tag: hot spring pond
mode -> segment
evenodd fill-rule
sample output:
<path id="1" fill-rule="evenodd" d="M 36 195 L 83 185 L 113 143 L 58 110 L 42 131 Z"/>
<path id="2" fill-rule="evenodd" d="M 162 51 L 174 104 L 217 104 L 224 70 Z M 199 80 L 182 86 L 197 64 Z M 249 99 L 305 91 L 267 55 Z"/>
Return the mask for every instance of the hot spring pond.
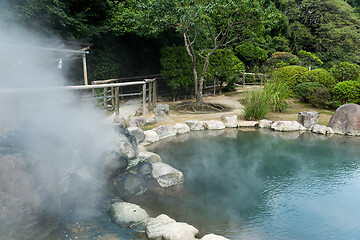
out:
<path id="1" fill-rule="evenodd" d="M 153 216 L 163 212 L 178 221 L 186 222 L 198 228 L 202 235 L 210 232 L 234 239 L 360 239 L 360 138 L 340 136 L 327 137 L 308 133 L 278 133 L 270 131 L 247 131 L 227 130 L 223 132 L 196 132 L 166 139 L 149 146 L 148 150 L 158 153 L 164 161 L 184 172 L 184 192 L 181 196 L 177 195 L 173 196 L 162 195 L 156 198 L 150 198 L 140 204 Z"/>

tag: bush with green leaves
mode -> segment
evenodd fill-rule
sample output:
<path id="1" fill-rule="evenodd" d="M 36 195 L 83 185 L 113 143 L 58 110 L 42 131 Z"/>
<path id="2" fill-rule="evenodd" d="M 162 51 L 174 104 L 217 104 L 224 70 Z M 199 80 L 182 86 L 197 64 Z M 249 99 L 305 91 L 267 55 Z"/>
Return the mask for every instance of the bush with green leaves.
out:
<path id="1" fill-rule="evenodd" d="M 324 69 L 317 69 L 309 71 L 308 71 L 300 77 L 299 82 L 314 82 L 319 83 L 325 87 L 332 89 L 336 84 L 336 80 L 330 72 Z"/>
<path id="2" fill-rule="evenodd" d="M 300 61 L 298 57 L 297 56 L 287 52 L 276 52 L 272 54 L 272 56 L 265 62 L 269 65 L 275 67 L 282 67 L 290 65 L 295 65 L 299 64 Z"/>
<path id="3" fill-rule="evenodd" d="M 354 81 L 359 80 L 360 76 L 360 66 L 354 63 L 346 62 L 342 62 L 338 64 L 333 66 L 330 70 L 330 71 L 338 82 L 347 81 Z"/>
<path id="4" fill-rule="evenodd" d="M 319 87 L 323 87 L 320 83 L 314 82 L 303 82 L 305 83 L 301 83 L 297 85 L 296 84 L 295 91 L 296 95 L 303 101 L 305 102 L 309 102 L 308 96 L 309 90 L 310 88 Z"/>
<path id="5" fill-rule="evenodd" d="M 307 97 L 309 102 L 315 107 L 318 108 L 328 108 L 331 104 L 331 92 L 328 88 L 322 87 L 313 87 L 308 90 L 308 92 Z"/>
<path id="6" fill-rule="evenodd" d="M 280 82 L 270 81 L 265 84 L 264 88 L 265 92 L 268 97 L 268 101 L 270 105 L 271 110 L 274 111 L 279 112 L 283 112 L 287 110 L 289 106 L 288 102 L 285 100 L 291 95 L 291 91 L 288 86 L 286 82 Z"/>
<path id="7" fill-rule="evenodd" d="M 235 52 L 238 57 L 247 62 L 252 61 L 265 61 L 267 58 L 267 51 L 258 46 L 253 43 L 247 42 L 249 43 L 244 43 L 239 45 L 235 47 Z"/>
<path id="8" fill-rule="evenodd" d="M 193 76 L 192 71 L 191 62 L 187 53 L 184 47 L 170 46 L 172 47 L 166 47 L 161 50 L 161 63 L 162 71 L 161 69 L 162 78 L 166 81 L 167 85 L 171 87 L 173 94 L 184 94 L 188 93 L 189 89 L 193 84 Z"/>
<path id="9" fill-rule="evenodd" d="M 339 106 L 343 104 L 349 103 L 353 103 L 360 104 L 360 82 L 356 81 L 342 81 L 344 82 L 340 82 L 333 88 L 332 92 L 333 96 L 334 104 Z"/>
<path id="10" fill-rule="evenodd" d="M 258 120 L 264 118 L 266 114 L 270 111 L 270 108 L 268 102 L 268 96 L 265 91 L 265 90 L 261 89 L 257 89 L 259 90 L 252 91 L 247 94 L 246 99 L 244 105 L 244 115 L 245 119 L 250 120 Z"/>
<path id="11" fill-rule="evenodd" d="M 276 82 L 285 82 L 289 85 L 288 86 L 291 91 L 294 91 L 296 85 L 297 85 L 302 82 L 302 81 L 301 77 L 308 72 L 308 69 L 300 66 L 287 66 L 275 70 L 272 76 L 272 80 Z"/>

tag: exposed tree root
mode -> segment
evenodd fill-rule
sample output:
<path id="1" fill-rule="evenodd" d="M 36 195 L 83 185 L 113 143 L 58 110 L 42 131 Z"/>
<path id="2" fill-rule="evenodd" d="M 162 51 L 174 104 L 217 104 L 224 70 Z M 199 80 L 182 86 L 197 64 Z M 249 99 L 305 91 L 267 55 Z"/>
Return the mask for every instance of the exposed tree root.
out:
<path id="1" fill-rule="evenodd" d="M 181 112 L 194 113 L 200 113 L 219 112 L 224 112 L 230 110 L 227 107 L 219 104 L 210 103 L 206 103 L 204 102 L 198 103 L 190 101 L 186 101 L 179 104 L 175 107 L 175 109 Z"/>

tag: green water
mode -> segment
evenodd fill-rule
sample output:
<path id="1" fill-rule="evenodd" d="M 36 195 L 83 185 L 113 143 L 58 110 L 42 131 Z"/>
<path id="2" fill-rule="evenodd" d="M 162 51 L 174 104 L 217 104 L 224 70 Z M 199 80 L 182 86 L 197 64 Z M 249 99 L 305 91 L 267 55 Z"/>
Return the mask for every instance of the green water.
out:
<path id="1" fill-rule="evenodd" d="M 156 198 L 150 198 L 141 204 L 153 215 L 165 213 L 178 221 L 184 221 L 198 228 L 202 235 L 210 232 L 234 239 L 360 239 L 360 138 L 339 136 L 328 137 L 307 133 L 278 133 L 270 131 L 253 131 L 245 132 L 230 130 L 222 132 L 212 132 L 192 133 L 163 140 L 148 147 L 149 151 L 153 151 L 159 154 L 163 160 L 184 173 L 184 186 L 186 193 L 178 196 L 171 196 L 162 195 Z"/>

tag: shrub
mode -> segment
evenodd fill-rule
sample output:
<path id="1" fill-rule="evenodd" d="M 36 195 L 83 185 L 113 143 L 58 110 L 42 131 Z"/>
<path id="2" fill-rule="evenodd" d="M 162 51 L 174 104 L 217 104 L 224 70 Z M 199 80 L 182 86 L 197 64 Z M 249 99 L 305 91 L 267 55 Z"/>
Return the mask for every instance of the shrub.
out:
<path id="1" fill-rule="evenodd" d="M 360 102 L 360 82 L 354 81 L 345 81 L 338 83 L 333 89 L 332 94 L 333 92 L 333 98 L 335 105 L 341 105 L 347 103 L 355 103 L 359 104 Z"/>
<path id="2" fill-rule="evenodd" d="M 247 94 L 247 96 L 246 100 L 244 104 L 244 115 L 245 119 L 250 120 L 258 120 L 263 118 L 270 110 L 268 102 L 268 97 L 265 91 L 263 90 L 255 90 L 257 91 L 252 91 Z"/>
<path id="3" fill-rule="evenodd" d="M 308 90 L 308 92 L 307 97 L 309 101 L 314 107 L 319 108 L 327 108 L 330 106 L 331 102 L 331 92 L 328 88 L 322 87 L 313 87 Z"/>
<path id="4" fill-rule="evenodd" d="M 334 66 L 330 69 L 330 71 L 338 82 L 347 81 L 354 81 L 359 80 L 360 76 L 360 66 L 356 64 L 347 62 L 342 62 Z"/>
<path id="5" fill-rule="evenodd" d="M 270 81 L 266 83 L 264 88 L 269 100 L 270 108 L 271 106 L 272 111 L 283 112 L 287 109 L 288 109 L 289 106 L 286 100 L 291 94 L 291 92 L 286 82 L 278 82 Z"/>
<path id="6" fill-rule="evenodd" d="M 245 61 L 265 61 L 267 58 L 267 54 L 266 50 L 262 49 L 261 47 L 257 46 L 253 43 L 244 43 L 235 47 L 235 52 L 239 57 Z"/>
<path id="7" fill-rule="evenodd" d="M 309 101 L 308 96 L 308 92 L 310 88 L 319 87 L 323 87 L 320 83 L 314 82 L 303 82 L 305 83 L 301 83 L 297 85 L 296 84 L 295 91 L 296 94 L 302 101 L 307 102 Z"/>
<path id="8" fill-rule="evenodd" d="M 285 82 L 289 85 L 288 86 L 291 91 L 294 91 L 296 85 L 300 83 L 301 83 L 300 77 L 309 71 L 305 68 L 300 66 L 287 66 L 282 68 L 275 70 L 272 76 L 272 80 L 276 81 L 277 82 Z"/>
<path id="9" fill-rule="evenodd" d="M 299 82 L 314 82 L 319 83 L 325 87 L 331 89 L 335 86 L 336 82 L 336 81 L 332 74 L 326 70 L 324 69 L 317 69 L 309 71 L 308 71 L 300 77 Z"/>
<path id="10" fill-rule="evenodd" d="M 266 62 L 267 64 L 272 66 L 275 67 L 279 67 L 291 65 L 295 65 L 299 63 L 299 59 L 297 56 L 287 52 L 276 52 L 272 54 L 272 55 Z"/>

